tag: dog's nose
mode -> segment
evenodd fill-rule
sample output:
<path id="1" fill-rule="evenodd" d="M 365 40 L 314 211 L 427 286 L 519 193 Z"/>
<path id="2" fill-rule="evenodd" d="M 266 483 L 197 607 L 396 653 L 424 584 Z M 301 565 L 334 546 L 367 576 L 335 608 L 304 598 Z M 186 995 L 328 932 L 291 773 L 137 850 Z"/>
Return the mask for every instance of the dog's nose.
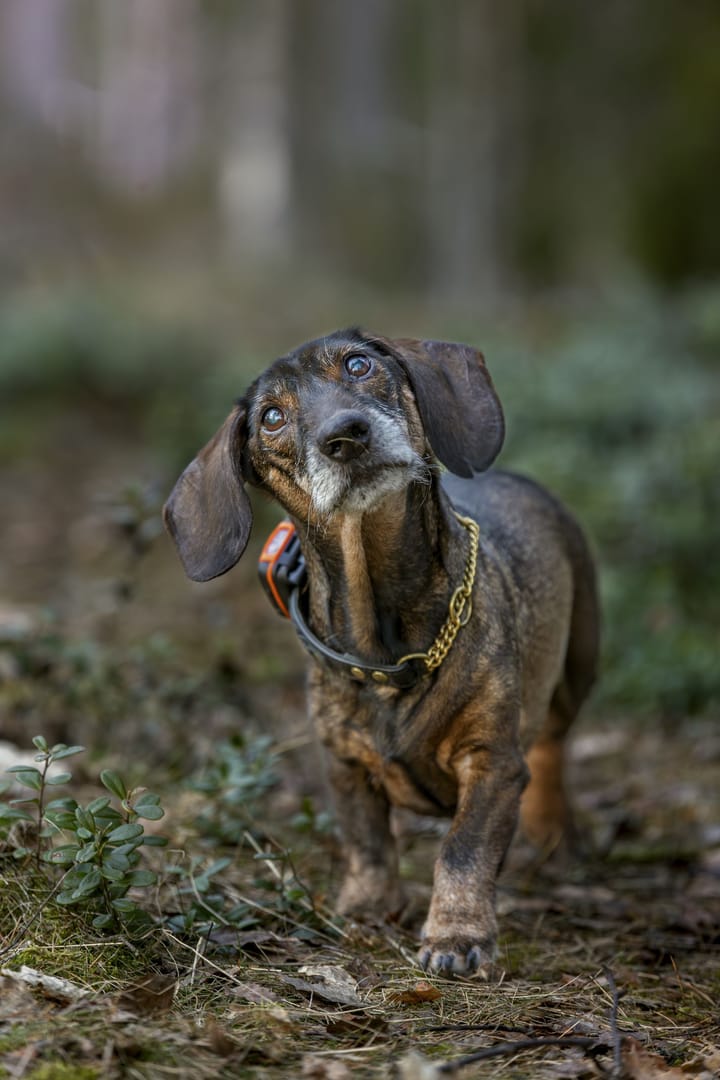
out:
<path id="1" fill-rule="evenodd" d="M 319 449 L 326 456 L 341 463 L 349 462 L 367 451 L 370 443 L 370 424 L 361 413 L 345 409 L 320 425 L 316 438 Z"/>

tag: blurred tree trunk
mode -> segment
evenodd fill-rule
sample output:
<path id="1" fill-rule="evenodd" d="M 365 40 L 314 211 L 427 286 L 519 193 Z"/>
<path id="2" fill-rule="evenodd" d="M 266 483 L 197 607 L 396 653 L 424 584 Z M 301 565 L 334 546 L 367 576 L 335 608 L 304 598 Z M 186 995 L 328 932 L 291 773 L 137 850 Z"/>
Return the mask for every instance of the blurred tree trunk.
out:
<path id="1" fill-rule="evenodd" d="M 237 32 L 229 35 L 225 26 L 225 40 L 214 39 L 210 66 L 216 66 L 221 59 L 223 92 L 216 101 L 218 138 L 220 211 L 223 224 L 223 246 L 226 254 L 239 260 L 251 255 L 284 257 L 288 250 L 290 182 L 290 153 L 287 114 L 289 106 L 287 81 L 288 7 L 286 0 L 252 0 L 242 6 L 242 21 L 233 24 Z"/>
<path id="2" fill-rule="evenodd" d="M 419 229 L 416 167 L 413 138 L 400 106 L 403 53 L 403 13 L 401 5 L 380 0 L 332 0 L 298 0 L 290 6 L 291 20 L 289 43 L 289 126 L 292 156 L 292 236 L 297 258 L 335 268 L 353 278 L 367 278 L 377 287 L 410 288 L 422 278 L 422 240 Z"/>
<path id="3" fill-rule="evenodd" d="M 175 172 L 188 163 L 198 139 L 196 28 L 196 0 L 126 0 L 121 5 L 115 0 L 101 0 L 99 16 L 99 89 L 94 150 L 101 170 L 111 185 L 144 194 L 161 189 Z"/>
<path id="4" fill-rule="evenodd" d="M 516 140 L 522 87 L 522 42 L 518 40 L 516 15 L 509 8 L 487 0 L 459 0 L 450 7 L 428 3 L 426 22 L 427 91 L 425 225 L 428 243 L 428 286 L 431 294 L 441 299 L 494 298 L 511 283 L 511 253 L 506 242 L 505 226 L 516 185 L 517 158 L 512 148 Z"/>
<path id="5" fill-rule="evenodd" d="M 51 126 L 62 129 L 64 125 L 62 94 L 66 64 L 65 59 L 71 27 L 71 0 L 5 0 L 0 7 L 0 50 L 3 78 L 14 100 L 37 118 Z"/>

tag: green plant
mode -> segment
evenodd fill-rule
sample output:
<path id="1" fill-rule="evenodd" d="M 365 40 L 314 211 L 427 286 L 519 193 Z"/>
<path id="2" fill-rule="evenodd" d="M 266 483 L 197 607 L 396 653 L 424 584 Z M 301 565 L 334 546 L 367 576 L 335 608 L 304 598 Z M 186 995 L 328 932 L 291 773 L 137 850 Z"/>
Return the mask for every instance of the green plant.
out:
<path id="1" fill-rule="evenodd" d="M 217 749 L 216 755 L 200 775 L 191 781 L 191 788 L 208 796 L 203 810 L 195 824 L 203 836 L 230 844 L 239 844 L 248 828 L 253 826 L 260 798 L 278 783 L 276 768 L 277 757 L 271 736 L 248 737 L 239 735 L 221 744 Z"/>
<path id="2" fill-rule="evenodd" d="M 72 777 L 70 773 L 50 774 L 49 769 L 57 761 L 81 752 L 83 747 L 58 744 L 50 748 L 42 735 L 33 739 L 41 769 L 24 764 L 10 769 L 20 784 L 37 794 L 0 806 L 0 825 L 26 821 L 34 824 L 36 833 L 34 856 L 37 863 L 62 868 L 64 872 L 56 888 L 54 902 L 68 907 L 75 906 L 92 916 L 92 925 L 97 929 L 118 929 L 135 930 L 148 923 L 148 916 L 128 894 L 131 889 L 149 887 L 158 881 L 155 872 L 139 866 L 141 846 L 165 846 L 166 838 L 146 834 L 140 819 L 159 820 L 164 814 L 159 797 L 143 788 L 129 790 L 116 772 L 103 770 L 99 781 L 119 802 L 119 808 L 113 806 L 111 796 L 100 796 L 83 807 L 71 796 L 44 803 L 48 785 L 67 784 Z M 17 858 L 31 857 L 33 851 L 19 843 L 12 853 Z"/>
<path id="3" fill-rule="evenodd" d="M 33 744 L 38 752 L 33 759 L 41 763 L 41 768 L 28 765 L 17 765 L 6 770 L 9 774 L 14 774 L 17 782 L 22 786 L 37 793 L 33 796 L 11 800 L 10 804 L 0 808 L 0 824 L 9 824 L 21 820 L 33 822 L 36 826 L 35 859 L 39 865 L 42 856 L 43 824 L 45 813 L 45 800 L 47 787 L 64 785 L 72 778 L 69 772 L 50 774 L 49 770 L 57 762 L 83 752 L 84 746 L 68 746 L 62 743 L 49 747 L 46 739 L 39 735 L 33 738 Z M 13 851 L 14 858 L 23 858 L 30 853 L 28 848 L 18 844 Z M 24 807 L 34 806 L 34 814 Z"/>
<path id="4" fill-rule="evenodd" d="M 306 795 L 302 798 L 299 811 L 291 817 L 290 825 L 298 832 L 304 834 L 317 834 L 323 836 L 331 835 L 335 825 L 333 814 L 326 810 L 317 810 L 314 800 L 311 796 Z"/>

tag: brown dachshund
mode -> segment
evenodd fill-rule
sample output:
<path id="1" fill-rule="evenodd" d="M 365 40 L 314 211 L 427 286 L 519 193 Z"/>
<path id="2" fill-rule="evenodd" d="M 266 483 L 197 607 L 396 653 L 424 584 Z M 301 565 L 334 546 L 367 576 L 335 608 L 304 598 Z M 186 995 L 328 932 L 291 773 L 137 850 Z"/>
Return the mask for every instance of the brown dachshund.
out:
<path id="1" fill-rule="evenodd" d="M 465 345 L 429 341 L 391 340 L 352 329 L 311 342 L 273 363 L 239 400 L 224 425 L 179 478 L 165 508 L 165 519 L 189 577 L 204 582 L 233 568 L 246 546 L 252 519 L 246 483 L 276 498 L 295 524 L 307 565 L 307 590 L 295 604 L 296 626 L 310 651 L 309 708 L 328 755 L 348 864 L 337 907 L 343 914 L 394 913 L 403 907 L 396 849 L 389 822 L 391 805 L 453 818 L 436 862 L 433 891 L 418 958 L 427 970 L 461 973 L 487 969 L 496 951 L 495 882 L 519 816 L 530 839 L 548 851 L 565 842 L 570 823 L 563 783 L 563 738 L 594 681 L 598 646 L 598 614 L 593 564 L 582 533 L 569 513 L 537 484 L 513 474 L 488 470 L 505 437 L 501 406 L 480 353 Z"/>

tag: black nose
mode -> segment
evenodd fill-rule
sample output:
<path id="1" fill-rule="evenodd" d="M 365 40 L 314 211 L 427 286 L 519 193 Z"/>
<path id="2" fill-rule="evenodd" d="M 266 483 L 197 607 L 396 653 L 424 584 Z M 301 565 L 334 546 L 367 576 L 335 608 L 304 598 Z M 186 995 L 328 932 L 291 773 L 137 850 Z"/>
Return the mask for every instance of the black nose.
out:
<path id="1" fill-rule="evenodd" d="M 370 425 L 361 413 L 350 410 L 343 410 L 321 424 L 316 436 L 318 448 L 325 456 L 342 463 L 351 461 L 367 451 L 370 443 Z"/>

